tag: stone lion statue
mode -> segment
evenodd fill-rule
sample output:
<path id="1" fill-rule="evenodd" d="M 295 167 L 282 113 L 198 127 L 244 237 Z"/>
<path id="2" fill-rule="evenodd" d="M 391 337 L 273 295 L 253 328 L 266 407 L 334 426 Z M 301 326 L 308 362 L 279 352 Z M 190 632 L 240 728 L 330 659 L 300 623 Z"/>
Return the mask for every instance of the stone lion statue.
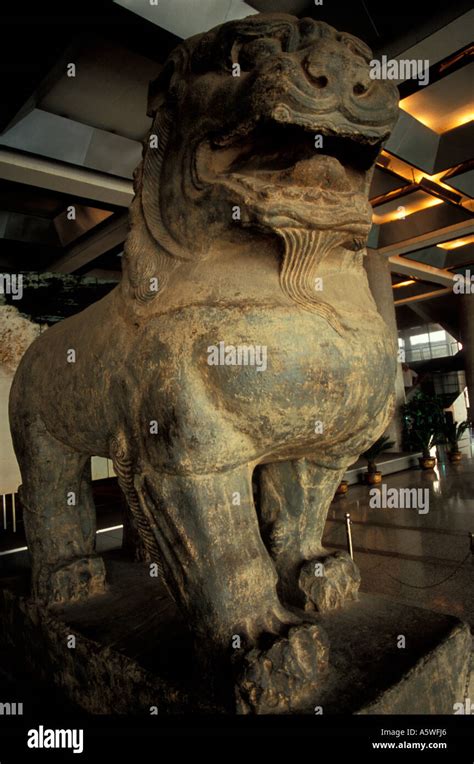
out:
<path id="1" fill-rule="evenodd" d="M 108 296 L 41 335 L 24 354 L 11 393 L 11 427 L 23 480 L 21 494 L 32 567 L 33 596 L 47 604 L 61 603 L 101 593 L 106 585 L 103 560 L 95 554 L 95 515 L 89 476 L 90 456 L 111 457 L 148 560 L 156 560 L 169 590 L 194 634 L 198 657 L 230 673 L 239 712 L 285 712 L 300 709 L 320 681 L 328 661 L 328 645 L 317 614 L 356 596 L 360 576 L 348 554 L 327 552 L 320 543 L 329 505 L 346 468 L 383 433 L 393 412 L 396 347 L 370 293 L 362 261 L 371 220 L 368 192 L 375 159 L 397 116 L 397 91 L 393 84 L 369 79 L 370 50 L 361 41 L 318 21 L 274 13 L 230 22 L 179 44 L 149 91 L 149 113 L 154 122 L 137 173 L 121 282 Z"/>

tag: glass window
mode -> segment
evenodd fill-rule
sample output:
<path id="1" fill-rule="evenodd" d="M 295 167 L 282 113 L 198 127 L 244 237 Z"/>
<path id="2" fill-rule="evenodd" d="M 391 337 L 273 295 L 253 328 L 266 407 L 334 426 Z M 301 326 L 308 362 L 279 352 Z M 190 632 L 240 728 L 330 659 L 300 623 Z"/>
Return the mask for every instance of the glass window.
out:
<path id="1" fill-rule="evenodd" d="M 424 333 L 422 334 L 414 335 L 410 337 L 410 344 L 413 345 L 428 344 L 429 342 L 429 335 L 428 333 Z"/>

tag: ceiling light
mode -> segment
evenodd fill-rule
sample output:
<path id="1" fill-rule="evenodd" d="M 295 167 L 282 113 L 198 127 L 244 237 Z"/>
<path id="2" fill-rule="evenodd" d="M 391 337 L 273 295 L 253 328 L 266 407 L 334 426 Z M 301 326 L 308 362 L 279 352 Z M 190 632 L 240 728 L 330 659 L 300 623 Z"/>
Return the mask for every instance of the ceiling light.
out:
<path id="1" fill-rule="evenodd" d="M 374 212 L 372 218 L 373 225 L 381 225 L 389 222 L 405 220 L 405 218 L 415 213 L 443 203 L 442 199 L 432 196 L 418 201 L 408 202 L 404 205 L 402 204 L 403 200 L 403 196 L 395 200 L 395 203 L 400 202 L 398 206 L 404 208 L 388 212 L 384 214 L 380 215 Z"/>
<path id="2" fill-rule="evenodd" d="M 434 113 L 426 114 L 418 112 L 415 106 L 405 103 L 411 96 L 399 102 L 399 108 L 409 114 L 422 124 L 437 133 L 442 134 L 468 123 L 474 120 L 474 111 L 457 113 L 449 119 L 443 115 L 441 116 Z"/>
<path id="3" fill-rule="evenodd" d="M 460 115 L 455 118 L 451 124 L 450 129 L 452 129 L 468 123 L 474 120 L 474 112 L 471 111 Z"/>
<path id="4" fill-rule="evenodd" d="M 399 282 L 393 285 L 393 287 L 394 289 L 402 287 L 405 287 L 413 284 L 417 282 L 416 281 L 412 279 L 410 279 L 405 281 Z"/>
<path id="5" fill-rule="evenodd" d="M 469 236 L 458 239 L 448 241 L 440 243 L 436 245 L 439 248 L 447 250 L 457 249 L 457 248 L 465 246 L 469 244 L 474 243 L 474 234 Z"/>

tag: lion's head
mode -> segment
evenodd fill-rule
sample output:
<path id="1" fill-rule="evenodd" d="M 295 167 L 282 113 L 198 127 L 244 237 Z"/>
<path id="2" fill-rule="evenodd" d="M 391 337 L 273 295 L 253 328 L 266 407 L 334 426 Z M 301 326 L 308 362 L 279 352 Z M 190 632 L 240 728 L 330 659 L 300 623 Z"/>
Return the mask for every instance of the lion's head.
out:
<path id="1" fill-rule="evenodd" d="M 270 14 L 230 22 L 188 40 L 174 50 L 157 80 L 150 86 L 149 113 L 154 118 L 150 141 L 145 144 L 143 161 L 136 175 L 136 197 L 132 211 L 132 231 L 126 247 L 128 275 L 139 300 L 153 296 L 146 284 L 156 274 L 164 281 L 177 262 L 204 257 L 215 244 L 251 226 L 264 236 L 277 234 L 286 242 L 280 284 L 294 300 L 308 307 L 315 295 L 308 294 L 308 282 L 321 258 L 337 245 L 355 253 L 364 248 L 372 220 L 368 192 L 374 161 L 397 116 L 397 89 L 391 84 L 369 78 L 370 50 L 360 40 L 309 18 L 301 20 L 285 14 Z M 149 243 L 134 238 L 133 225 L 145 221 Z M 155 134 L 158 138 L 158 148 L 152 146 Z"/>

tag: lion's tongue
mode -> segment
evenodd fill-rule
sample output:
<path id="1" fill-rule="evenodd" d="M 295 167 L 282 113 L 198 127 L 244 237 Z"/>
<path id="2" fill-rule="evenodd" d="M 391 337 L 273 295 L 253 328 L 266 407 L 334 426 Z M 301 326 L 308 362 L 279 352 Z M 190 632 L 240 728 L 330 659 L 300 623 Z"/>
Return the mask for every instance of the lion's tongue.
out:
<path id="1" fill-rule="evenodd" d="M 279 178 L 284 182 L 288 182 L 294 185 L 309 187 L 316 187 L 336 191 L 352 191 L 353 187 L 342 164 L 334 157 L 321 154 L 315 154 L 314 157 L 297 162 L 294 166 L 280 173 Z"/>

